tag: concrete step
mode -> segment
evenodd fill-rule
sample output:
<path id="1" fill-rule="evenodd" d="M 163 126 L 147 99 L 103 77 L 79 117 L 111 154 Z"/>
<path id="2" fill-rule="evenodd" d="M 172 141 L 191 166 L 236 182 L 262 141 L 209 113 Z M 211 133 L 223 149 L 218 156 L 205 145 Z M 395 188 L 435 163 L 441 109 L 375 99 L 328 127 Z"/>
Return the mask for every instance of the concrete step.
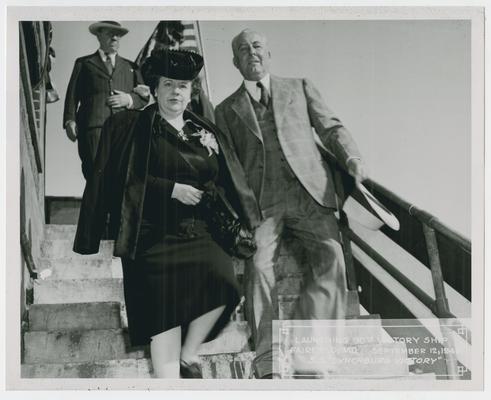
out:
<path id="1" fill-rule="evenodd" d="M 21 367 L 21 378 L 27 378 L 50 379 L 57 378 L 90 378 L 94 379 L 115 378 L 127 379 L 150 378 L 152 369 L 150 358 L 143 358 L 141 359 L 107 360 L 103 361 L 58 363 L 49 364 L 45 363 L 29 364 L 23 364 Z"/>
<path id="2" fill-rule="evenodd" d="M 212 355 L 224 353 L 239 353 L 251 350 L 249 347 L 250 329 L 246 321 L 231 321 L 220 333 L 216 339 L 202 344 L 199 349 L 198 354 L 203 355 Z"/>
<path id="3" fill-rule="evenodd" d="M 54 275 L 38 282 L 34 289 L 34 302 L 43 304 L 87 302 L 96 301 L 123 301 L 122 292 L 122 278 L 117 277 L 122 275 L 120 267 L 120 261 L 115 259 L 111 266 L 111 272 L 99 270 L 100 277 L 94 276 L 89 277 L 82 271 L 76 271 L 84 267 L 79 268 L 70 266 L 62 267 L 53 273 Z M 301 277 L 293 275 L 278 282 L 278 286 L 281 300 L 280 313 L 285 312 L 293 307 L 293 303 L 298 296 L 302 283 Z M 100 268 L 96 262 L 94 266 L 88 267 L 96 270 Z M 115 277 L 101 277 L 109 275 Z"/>
<path id="4" fill-rule="evenodd" d="M 251 377 L 251 371 L 252 361 L 255 356 L 255 352 L 243 352 L 236 354 L 222 354 L 201 356 L 201 363 L 204 379 L 247 379 Z"/>
<path id="5" fill-rule="evenodd" d="M 45 227 L 45 239 L 48 240 L 73 240 L 75 236 L 77 225 L 66 225 L 50 224 L 46 224 Z"/>
<path id="6" fill-rule="evenodd" d="M 23 364 L 21 370 L 21 378 L 97 378 L 102 379 L 107 378 L 130 379 L 152 378 L 152 366 L 150 358 L 144 358 L 140 359 L 110 360 L 103 361 L 74 363 L 40 364 Z M 201 357 L 203 374 L 204 379 L 246 379 L 250 377 L 251 367 L 251 362 L 254 357 L 254 353 L 248 352 L 239 354 L 224 354 Z"/>
<path id="7" fill-rule="evenodd" d="M 73 197 L 60 197 L 46 196 L 45 201 L 46 216 L 47 220 L 50 224 L 77 224 L 80 212 L 81 198 Z"/>
<path id="8" fill-rule="evenodd" d="M 25 349 L 24 360 L 25 364 L 46 363 L 88 362 L 117 359 L 138 358 L 143 358 L 145 355 L 143 350 L 139 348 L 130 348 L 127 334 L 120 329 L 103 329 L 105 330 L 71 331 L 67 330 L 59 331 L 40 331 L 26 332 L 24 336 Z"/>
<path id="9" fill-rule="evenodd" d="M 34 304 L 58 304 L 77 303 L 100 302 L 123 302 L 123 292 L 122 279 L 116 278 L 108 279 L 73 279 L 51 280 L 41 281 L 34 286 Z"/>
<path id="10" fill-rule="evenodd" d="M 108 278 L 122 278 L 122 272 L 121 259 L 116 257 L 98 258 L 99 259 L 80 257 L 67 257 L 55 259 L 40 259 L 39 266 L 39 272 L 46 271 L 42 274 L 49 272 L 49 276 L 45 279 L 49 280 L 70 279 L 85 279 Z"/>
<path id="11" fill-rule="evenodd" d="M 38 364 L 22 364 L 21 369 L 21 378 L 26 379 L 54 379 L 81 378 L 104 379 L 108 378 L 121 379 L 148 379 L 153 377 L 151 360 L 147 358 L 140 359 L 110 360 L 105 361 L 78 363 Z M 251 362 L 254 357 L 253 351 L 234 355 L 224 354 L 217 356 L 202 356 L 202 367 L 204 379 L 247 379 L 251 377 Z M 410 373 L 407 377 L 389 377 L 395 380 L 437 380 L 435 373 L 417 374 Z"/>
<path id="12" fill-rule="evenodd" d="M 51 259 L 68 258 L 66 257 L 79 258 L 86 258 L 99 259 L 108 257 L 112 257 L 114 241 L 105 240 L 101 241 L 98 254 L 88 255 L 81 255 L 73 252 L 73 239 L 57 239 L 55 240 L 44 240 L 41 245 L 41 257 Z"/>
<path id="13" fill-rule="evenodd" d="M 29 331 L 43 331 L 66 330 L 117 329 L 121 328 L 120 303 L 116 302 L 96 302 L 92 303 L 52 304 L 35 304 L 30 306 L 29 311 Z"/>
<path id="14" fill-rule="evenodd" d="M 81 362 L 131 358 L 141 358 L 141 354 L 130 349 L 128 337 L 125 331 L 121 329 L 99 329 L 82 327 L 77 330 L 68 328 L 46 331 L 47 330 L 30 331 L 25 334 L 24 338 L 26 351 L 25 356 L 25 362 L 30 364 L 40 362 L 54 363 L 65 362 Z M 198 352 L 201 355 L 215 355 L 225 353 L 237 353 L 249 351 L 248 339 L 250 335 L 248 326 L 246 322 L 230 322 L 215 340 L 202 344 Z M 119 316 L 113 308 L 113 321 Z"/>

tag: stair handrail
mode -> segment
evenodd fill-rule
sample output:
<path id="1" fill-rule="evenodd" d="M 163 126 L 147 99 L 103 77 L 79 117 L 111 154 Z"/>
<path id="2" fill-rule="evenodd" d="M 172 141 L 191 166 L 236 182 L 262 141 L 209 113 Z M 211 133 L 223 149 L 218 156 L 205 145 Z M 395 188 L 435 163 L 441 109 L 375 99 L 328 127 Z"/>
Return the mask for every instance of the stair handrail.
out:
<path id="1" fill-rule="evenodd" d="M 439 320 L 441 333 L 449 345 L 454 349 L 453 339 L 451 334 L 451 330 L 462 337 L 457 326 L 453 324 L 448 324 L 448 320 L 456 319 L 455 315 L 451 313 L 448 300 L 445 291 L 445 285 L 442 270 L 436 232 L 440 233 L 469 253 L 471 249 L 471 242 L 449 228 L 428 212 L 424 211 L 405 201 L 379 184 L 371 180 L 367 180 L 366 186 L 374 188 L 386 198 L 390 199 L 404 211 L 421 222 L 427 251 L 435 297 L 435 300 L 425 292 L 361 238 L 353 232 L 347 223 L 343 221 L 346 217 L 343 211 L 340 215 L 340 221 L 343 234 L 356 244 L 371 258 L 402 285 L 421 302 L 432 311 Z M 447 379 L 456 380 L 460 379 L 458 359 L 452 351 L 444 355 L 444 359 L 447 370 Z M 465 334 L 464 339 L 471 345 L 471 337 Z M 339 175 L 339 169 L 334 174 Z M 350 279 L 355 279 L 353 275 Z"/>
<path id="2" fill-rule="evenodd" d="M 470 240 L 466 238 L 440 221 L 439 219 L 430 213 L 419 208 L 415 205 L 405 200 L 375 181 L 371 179 L 367 179 L 365 182 L 367 187 L 371 187 L 395 203 L 412 216 L 422 223 L 438 232 L 457 244 L 463 249 L 470 253 L 471 251 L 471 244 Z"/>
<path id="3" fill-rule="evenodd" d="M 38 272 L 32 255 L 31 242 L 28 237 L 24 229 L 21 228 L 21 251 L 27 267 L 30 277 L 34 280 L 38 278 Z"/>

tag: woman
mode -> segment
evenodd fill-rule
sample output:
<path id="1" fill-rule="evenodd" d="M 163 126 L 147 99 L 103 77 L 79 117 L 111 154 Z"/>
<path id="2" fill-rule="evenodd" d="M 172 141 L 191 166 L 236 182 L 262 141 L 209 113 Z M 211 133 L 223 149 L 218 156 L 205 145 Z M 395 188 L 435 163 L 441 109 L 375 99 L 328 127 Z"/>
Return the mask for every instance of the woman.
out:
<path id="1" fill-rule="evenodd" d="M 161 378 L 202 378 L 197 350 L 204 341 L 215 336 L 228 320 L 239 300 L 237 286 L 230 258 L 214 240 L 201 202 L 205 187 L 222 186 L 234 205 L 239 203 L 233 182 L 237 185 L 241 178 L 227 166 L 233 156 L 222 138 L 217 137 L 216 128 L 208 121 L 185 110 L 191 98 L 192 81 L 196 78 L 203 65 L 202 57 L 192 52 L 159 50 L 154 51 L 142 69 L 157 103 L 140 112 L 128 110 L 117 113 L 106 122 L 103 130 L 96 160 L 96 168 L 85 189 L 74 248 L 77 253 L 90 254 L 98 251 L 99 243 L 106 224 L 106 215 L 110 213 L 109 234 L 116 239 L 114 255 L 122 257 L 124 290 L 128 319 L 128 326 L 132 345 L 150 344 L 151 357 L 155 376 Z M 226 147 L 227 154 L 224 159 L 223 152 Z"/>

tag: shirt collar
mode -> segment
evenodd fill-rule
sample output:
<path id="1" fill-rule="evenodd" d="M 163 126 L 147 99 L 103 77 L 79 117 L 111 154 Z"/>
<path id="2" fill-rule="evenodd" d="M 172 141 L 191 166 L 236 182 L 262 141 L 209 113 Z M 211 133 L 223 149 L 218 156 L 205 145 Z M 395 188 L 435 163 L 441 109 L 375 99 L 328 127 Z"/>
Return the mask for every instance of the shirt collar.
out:
<path id="1" fill-rule="evenodd" d="M 246 89 L 249 93 L 255 100 L 259 100 L 261 95 L 260 90 L 257 86 L 258 81 L 254 81 L 244 80 L 244 84 Z M 266 74 L 260 81 L 267 90 L 270 94 L 271 93 L 270 82 L 270 74 Z"/>
<path id="2" fill-rule="evenodd" d="M 100 48 L 99 47 L 98 51 L 101 58 L 104 63 L 106 60 L 106 55 L 104 51 Z M 118 53 L 110 53 L 112 54 L 108 54 L 109 58 L 110 58 L 113 65 L 114 66 L 116 55 Z"/>

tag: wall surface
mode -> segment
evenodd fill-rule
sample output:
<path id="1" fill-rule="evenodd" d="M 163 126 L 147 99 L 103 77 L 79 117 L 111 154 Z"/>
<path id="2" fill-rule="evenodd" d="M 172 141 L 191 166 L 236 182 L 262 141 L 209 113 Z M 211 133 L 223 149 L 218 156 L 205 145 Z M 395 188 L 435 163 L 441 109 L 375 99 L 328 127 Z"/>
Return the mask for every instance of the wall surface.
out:
<path id="1" fill-rule="evenodd" d="M 201 28 L 207 70 L 213 103 L 217 104 L 238 87 L 241 81 L 238 71 L 233 66 L 230 39 L 242 29 L 248 27 L 262 31 L 267 35 L 272 55 L 272 71 L 277 75 L 310 78 L 320 90 L 328 104 L 338 115 L 353 135 L 369 167 L 371 177 L 403 198 L 432 213 L 449 226 L 468 237 L 471 229 L 471 158 L 470 25 L 464 21 L 414 21 L 202 21 Z M 84 185 L 75 143 L 68 141 L 61 127 L 64 94 L 75 58 L 95 51 L 97 44 L 95 38 L 87 32 L 88 22 L 54 22 L 53 46 L 58 54 L 52 74 L 62 100 L 50 106 L 47 129 L 47 196 L 81 196 Z M 133 60 L 155 26 L 155 22 L 125 22 L 131 31 L 122 41 L 120 54 Z"/>
<path id="2" fill-rule="evenodd" d="M 44 237 L 44 197 L 45 185 L 44 180 L 45 176 L 44 172 L 39 173 L 35 159 L 25 102 L 24 91 L 21 85 L 20 95 L 21 105 L 19 144 L 20 146 L 20 174 L 21 178 L 20 187 L 20 233 L 25 232 L 29 244 L 31 256 L 36 267 L 39 267 L 39 261 L 41 254 L 41 243 Z M 22 255 L 22 266 L 20 294 L 21 302 L 21 315 L 23 315 L 29 301 L 26 297 L 26 291 L 32 288 L 32 284 L 24 255 Z M 44 143 L 44 128 L 40 136 L 41 140 L 41 144 Z M 42 153 L 43 148 L 39 149 Z"/>

